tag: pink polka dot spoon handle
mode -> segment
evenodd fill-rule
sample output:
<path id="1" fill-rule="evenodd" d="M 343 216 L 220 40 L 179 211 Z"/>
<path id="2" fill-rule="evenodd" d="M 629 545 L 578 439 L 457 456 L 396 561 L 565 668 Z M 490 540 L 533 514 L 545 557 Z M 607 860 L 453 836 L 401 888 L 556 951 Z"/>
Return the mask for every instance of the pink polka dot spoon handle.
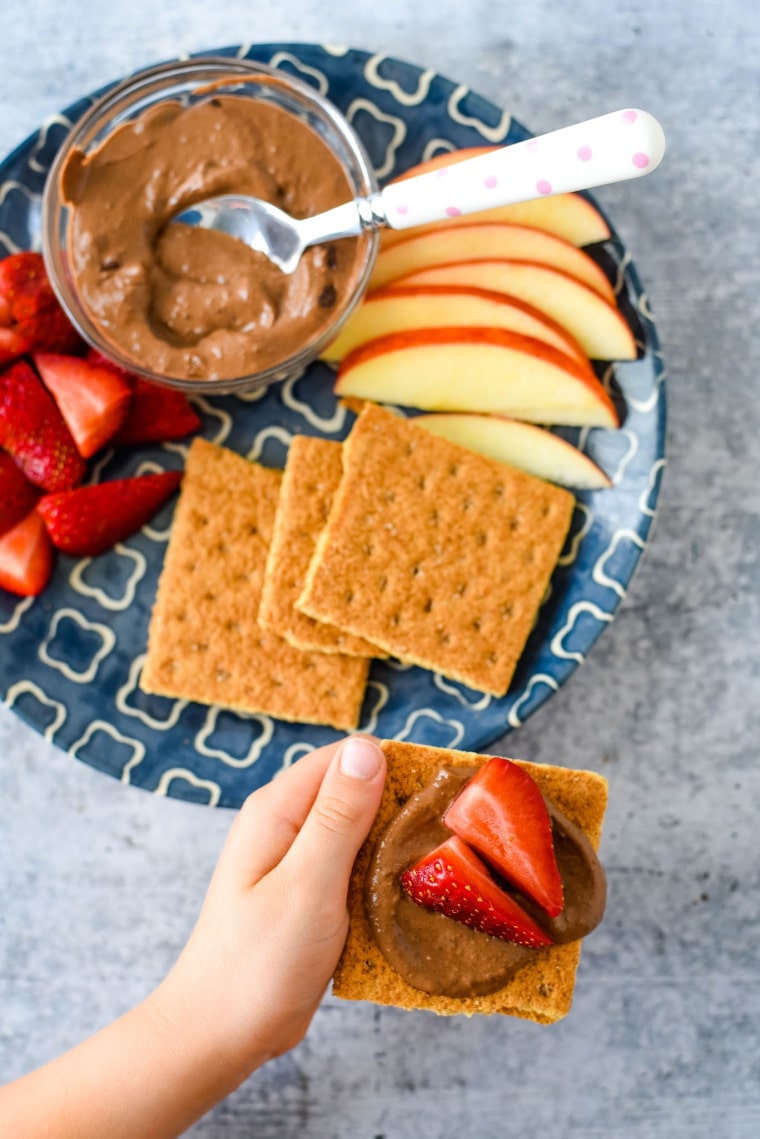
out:
<path id="1" fill-rule="evenodd" d="M 656 168 L 663 157 L 665 146 L 662 128 L 648 113 L 631 109 L 620 111 L 432 171 L 389 186 L 369 198 L 352 200 L 318 215 L 297 220 L 270 203 L 243 195 L 222 195 L 193 204 L 177 214 L 173 220 L 225 232 L 261 252 L 286 273 L 294 273 L 305 249 L 312 245 L 388 225 L 398 230 L 498 206 L 563 192 L 584 189 L 640 176 Z"/>
<path id="2" fill-rule="evenodd" d="M 495 207 L 565 192 L 591 188 L 649 174 L 660 164 L 666 148 L 662 127 L 649 113 L 627 108 L 519 143 L 495 149 L 487 154 L 446 166 L 388 186 L 373 201 L 374 212 L 394 229 L 402 229 Z"/>

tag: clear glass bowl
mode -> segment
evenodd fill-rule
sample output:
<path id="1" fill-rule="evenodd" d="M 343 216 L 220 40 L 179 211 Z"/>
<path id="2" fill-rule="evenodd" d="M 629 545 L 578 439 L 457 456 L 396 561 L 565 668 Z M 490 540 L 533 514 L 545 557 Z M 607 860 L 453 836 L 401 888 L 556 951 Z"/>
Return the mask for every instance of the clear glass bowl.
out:
<path id="1" fill-rule="evenodd" d="M 372 195 L 378 188 L 371 164 L 358 137 L 342 114 L 327 100 L 303 82 L 286 73 L 252 61 L 209 57 L 161 65 L 138 73 L 105 93 L 75 125 L 56 156 L 48 177 L 42 203 L 42 249 L 50 281 L 68 317 L 86 341 L 118 365 L 149 380 L 188 391 L 217 393 L 258 388 L 293 376 L 314 360 L 337 334 L 361 298 L 368 284 L 378 247 L 378 234 L 369 231 L 359 238 L 355 288 L 337 304 L 321 330 L 280 363 L 252 374 L 226 379 L 185 378 L 153 373 L 121 353 L 90 315 L 78 292 L 69 250 L 69 234 L 72 212 L 60 194 L 60 174 L 72 151 L 79 150 L 86 155 L 98 147 L 113 129 L 140 116 L 148 108 L 167 100 L 190 103 L 208 96 L 210 86 L 223 82 L 225 95 L 264 99 L 304 121 L 323 139 L 339 160 L 355 197 Z"/>

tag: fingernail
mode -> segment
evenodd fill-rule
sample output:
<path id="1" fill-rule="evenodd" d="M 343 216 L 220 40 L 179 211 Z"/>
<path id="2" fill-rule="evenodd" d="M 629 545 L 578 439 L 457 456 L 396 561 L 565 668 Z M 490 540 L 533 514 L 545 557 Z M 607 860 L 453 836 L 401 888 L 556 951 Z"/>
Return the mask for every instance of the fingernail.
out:
<path id="1" fill-rule="evenodd" d="M 380 767 L 382 759 L 382 753 L 377 745 L 370 740 L 360 737 L 347 739 L 341 748 L 340 757 L 340 769 L 343 774 L 355 779 L 370 780 L 376 775 Z"/>

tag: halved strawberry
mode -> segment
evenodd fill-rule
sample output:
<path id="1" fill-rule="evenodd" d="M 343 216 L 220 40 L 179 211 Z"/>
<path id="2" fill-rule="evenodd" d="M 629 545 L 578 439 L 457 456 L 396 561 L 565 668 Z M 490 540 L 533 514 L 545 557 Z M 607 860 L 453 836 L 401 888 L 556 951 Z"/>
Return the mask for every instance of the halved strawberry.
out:
<path id="1" fill-rule="evenodd" d="M 8 453 L 0 451 L 0 535 L 12 528 L 28 514 L 35 506 L 38 494 Z"/>
<path id="2" fill-rule="evenodd" d="M 53 399 L 29 365 L 23 361 L 18 361 L 0 375 L 0 445 L 12 455 L 23 472 L 31 482 L 51 492 L 69 489 L 82 480 L 86 465 L 77 450 L 72 437 Z"/>
<path id="3" fill-rule="evenodd" d="M 125 421 L 113 442 L 118 446 L 135 446 L 166 441 L 178 440 L 197 431 L 201 425 L 201 420 L 181 391 L 160 386 L 128 371 L 109 359 L 96 349 L 90 347 L 86 357 L 89 362 L 111 369 L 130 386 L 133 396 Z"/>
<path id="4" fill-rule="evenodd" d="M 182 472 L 167 472 L 160 474 L 134 477 L 86 487 L 43 497 L 36 508 L 43 518 L 53 544 L 62 551 L 73 556 L 96 556 L 132 534 L 146 523 L 180 484 Z"/>
<path id="5" fill-rule="evenodd" d="M 564 904 L 562 883 L 554 850 L 550 817 L 540 789 L 530 775 L 515 763 L 500 757 L 493 757 L 487 761 L 465 785 L 443 816 L 444 824 L 471 846 L 507 881 L 538 904 L 553 918 L 560 913 Z"/>
<path id="6" fill-rule="evenodd" d="M 130 386 L 110 368 L 92 363 L 75 356 L 49 353 L 34 353 L 34 362 L 45 385 L 51 393 L 73 437 L 80 455 L 88 459 L 114 436 L 126 418 L 131 397 Z"/>
<path id="7" fill-rule="evenodd" d="M 553 944 L 552 940 L 533 920 L 514 899 L 497 885 L 486 866 L 462 840 L 455 836 L 441 844 L 402 875 L 402 886 L 412 900 L 420 906 L 442 914 L 481 932 L 531 948 L 540 948 Z"/>
<path id="8" fill-rule="evenodd" d="M 14 337 L 0 336 L 0 365 L 8 362 L 23 353 L 34 350 L 68 352 L 74 350 L 80 343 L 80 338 L 63 311 L 48 280 L 42 255 L 31 252 L 19 252 L 0 261 L 0 300 L 2 304 L 2 323 Z"/>
<path id="9" fill-rule="evenodd" d="M 134 446 L 179 439 L 197 431 L 201 425 L 201 420 L 182 392 L 162 387 L 134 376 L 132 400 L 125 421 L 114 439 L 114 444 L 120 446 Z"/>
<path id="10" fill-rule="evenodd" d="M 42 518 L 33 510 L 24 519 L 0 537 L 0 587 L 22 596 L 37 595 L 42 591 L 49 580 L 53 564 L 53 549 Z"/>

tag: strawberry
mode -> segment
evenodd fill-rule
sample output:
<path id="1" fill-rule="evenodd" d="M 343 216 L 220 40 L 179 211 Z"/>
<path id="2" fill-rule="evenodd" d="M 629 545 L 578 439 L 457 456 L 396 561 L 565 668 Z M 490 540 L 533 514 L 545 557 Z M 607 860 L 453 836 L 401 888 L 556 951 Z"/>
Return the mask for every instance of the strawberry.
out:
<path id="1" fill-rule="evenodd" d="M 0 261 L 0 295 L 5 303 L 4 310 L 10 316 L 4 323 L 21 320 L 36 313 L 44 295 L 44 286 L 48 283 L 43 258 L 39 253 L 27 252 L 22 251 L 8 256 Z"/>
<path id="2" fill-rule="evenodd" d="M 131 388 L 136 378 L 134 374 L 123 368 L 97 349 L 90 347 L 86 354 L 86 360 L 91 363 L 99 367 L 106 367 L 121 377 Z"/>
<path id="3" fill-rule="evenodd" d="M 94 348 L 90 348 L 86 357 L 88 361 L 112 370 L 131 386 L 133 397 L 126 419 L 114 440 L 116 446 L 134 446 L 180 439 L 197 431 L 201 425 L 201 420 L 182 392 L 155 384 L 127 371 Z"/>
<path id="4" fill-rule="evenodd" d="M 44 521 L 53 544 L 62 551 L 73 556 L 96 556 L 141 528 L 153 515 L 178 486 L 182 477 L 181 472 L 166 472 L 161 474 L 140 476 L 94 485 L 43 497 L 38 504 L 37 508 Z"/>
<path id="5" fill-rule="evenodd" d="M 17 327 L 5 327 L 0 324 L 0 368 L 8 363 L 29 351 L 32 343 L 28 336 L 20 332 Z"/>
<path id="6" fill-rule="evenodd" d="M 0 260 L 0 323 L 4 326 L 0 341 L 0 365 L 8 362 L 25 352 L 34 350 L 67 352 L 75 349 L 80 343 L 80 338 L 63 311 L 48 280 L 42 256 L 38 253 L 21 252 Z"/>
<path id="7" fill-rule="evenodd" d="M 462 840 L 455 836 L 441 844 L 402 875 L 401 884 L 413 902 L 425 908 L 438 912 L 481 932 L 531 948 L 540 948 L 554 943 L 514 899 L 497 885 L 486 866 Z"/>
<path id="8" fill-rule="evenodd" d="M 41 592 L 49 580 L 53 564 L 53 549 L 42 519 L 33 509 L 24 519 L 0 537 L 0 587 L 22 596 L 35 595 Z"/>
<path id="9" fill-rule="evenodd" d="M 162 387 L 134 376 L 133 383 L 133 397 L 126 419 L 114 440 L 115 445 L 133 446 L 179 439 L 197 431 L 201 425 L 201 420 L 182 392 Z"/>
<path id="10" fill-rule="evenodd" d="M 19 522 L 34 508 L 38 495 L 11 457 L 0 450 L 0 536 Z"/>
<path id="11" fill-rule="evenodd" d="M 510 760 L 494 756 L 487 761 L 467 783 L 443 816 L 444 824 L 472 847 L 508 882 L 555 918 L 564 906 L 562 883 L 554 850 L 550 817 L 540 789 L 528 773 Z"/>
<path id="12" fill-rule="evenodd" d="M 69 489 L 81 481 L 85 471 L 85 464 L 55 403 L 27 362 L 18 361 L 0 375 L 0 445 L 12 455 L 23 472 L 31 482 L 51 492 Z"/>
<path id="13" fill-rule="evenodd" d="M 108 442 L 121 426 L 127 414 L 131 396 L 130 386 L 109 367 L 101 366 L 75 356 L 49 353 L 35 353 L 34 362 L 45 385 L 51 393 L 71 433 L 80 455 L 84 458 L 89 458 Z"/>

